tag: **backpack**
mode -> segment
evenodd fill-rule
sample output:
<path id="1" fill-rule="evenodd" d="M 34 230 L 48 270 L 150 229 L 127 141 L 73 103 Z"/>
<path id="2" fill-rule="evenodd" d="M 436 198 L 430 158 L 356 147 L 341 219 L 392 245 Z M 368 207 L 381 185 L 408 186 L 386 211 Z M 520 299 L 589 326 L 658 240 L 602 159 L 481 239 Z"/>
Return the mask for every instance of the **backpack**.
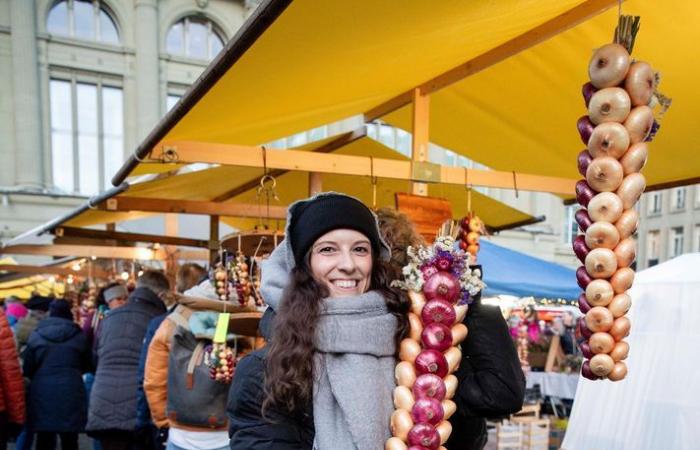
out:
<path id="1" fill-rule="evenodd" d="M 198 338 L 190 331 L 188 320 L 179 312 L 179 308 L 168 315 L 167 320 L 173 321 L 176 327 L 172 337 L 168 363 L 168 377 L 167 414 L 168 418 L 176 422 L 189 426 L 215 429 L 227 426 L 226 405 L 230 385 L 218 382 L 210 378 L 210 369 L 204 362 L 205 347 L 211 344 L 211 340 Z"/>

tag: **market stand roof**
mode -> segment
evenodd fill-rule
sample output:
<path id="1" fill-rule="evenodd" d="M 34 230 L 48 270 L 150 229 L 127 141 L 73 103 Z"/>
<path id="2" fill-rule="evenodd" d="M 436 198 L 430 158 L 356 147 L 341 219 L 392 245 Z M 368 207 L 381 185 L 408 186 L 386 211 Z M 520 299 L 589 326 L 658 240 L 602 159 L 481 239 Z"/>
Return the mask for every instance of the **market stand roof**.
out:
<path id="1" fill-rule="evenodd" d="M 352 1 L 276 0 L 264 2 L 193 88 L 153 131 L 112 181 L 119 184 L 159 143 L 179 141 L 249 145 L 265 142 L 357 114 L 368 113 L 410 131 L 410 116 L 405 95 L 417 87 L 431 93 L 430 140 L 497 170 L 577 179 L 575 157 L 582 147 L 574 127 L 577 118 L 585 112 L 580 93 L 591 49 L 610 41 L 617 17 L 617 8 L 598 13 L 617 4 L 615 0 L 502 0 L 490 2 Z M 700 158 L 695 157 L 700 146 L 695 120 L 700 114 L 700 105 L 695 80 L 700 60 L 692 57 L 694 42 L 700 42 L 700 9 L 694 3 L 681 0 L 658 2 L 632 0 L 623 3 L 623 12 L 642 16 L 641 29 L 633 55 L 651 62 L 664 76 L 660 89 L 675 100 L 650 151 L 649 163 L 644 172 L 651 189 L 696 182 L 700 174 Z M 381 107 L 394 98 L 389 108 Z"/>

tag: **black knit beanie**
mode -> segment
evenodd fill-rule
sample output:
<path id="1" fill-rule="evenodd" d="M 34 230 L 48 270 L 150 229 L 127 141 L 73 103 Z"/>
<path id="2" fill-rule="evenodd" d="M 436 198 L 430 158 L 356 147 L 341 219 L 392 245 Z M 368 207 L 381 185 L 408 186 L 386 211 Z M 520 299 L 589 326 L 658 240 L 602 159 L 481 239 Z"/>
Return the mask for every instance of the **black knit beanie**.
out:
<path id="1" fill-rule="evenodd" d="M 307 252 L 316 240 L 326 233 L 336 229 L 351 229 L 359 232 L 368 237 L 375 255 L 379 255 L 382 245 L 375 217 L 369 208 L 356 199 L 345 195 L 335 194 L 323 194 L 307 202 L 300 203 L 294 207 L 288 230 L 290 242 L 296 265 L 301 265 Z"/>
<path id="2" fill-rule="evenodd" d="M 49 317 L 58 317 L 66 319 L 73 319 L 72 311 L 71 310 L 71 305 L 67 301 L 60 299 L 55 299 L 50 303 L 49 308 Z"/>

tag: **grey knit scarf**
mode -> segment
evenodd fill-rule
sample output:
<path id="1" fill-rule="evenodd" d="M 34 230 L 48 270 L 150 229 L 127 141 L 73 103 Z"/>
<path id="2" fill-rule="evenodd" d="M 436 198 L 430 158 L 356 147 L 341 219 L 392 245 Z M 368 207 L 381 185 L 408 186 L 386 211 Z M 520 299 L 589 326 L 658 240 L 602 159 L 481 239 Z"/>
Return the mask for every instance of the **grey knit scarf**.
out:
<path id="1" fill-rule="evenodd" d="M 391 437 L 390 428 L 390 418 L 394 409 L 392 395 L 395 384 L 394 378 L 395 356 L 394 334 L 397 326 L 396 318 L 388 311 L 383 297 L 374 290 L 359 296 L 326 299 L 324 310 L 317 325 L 313 408 L 315 431 L 314 450 L 378 450 L 383 448 L 386 440 Z"/>

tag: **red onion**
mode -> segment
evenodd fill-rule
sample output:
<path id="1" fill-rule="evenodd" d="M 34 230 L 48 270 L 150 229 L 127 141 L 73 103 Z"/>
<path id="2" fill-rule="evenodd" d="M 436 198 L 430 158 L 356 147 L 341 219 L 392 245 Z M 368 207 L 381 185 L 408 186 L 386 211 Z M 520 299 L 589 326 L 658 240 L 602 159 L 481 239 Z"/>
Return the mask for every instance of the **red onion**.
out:
<path id="1" fill-rule="evenodd" d="M 581 372 L 582 376 L 590 380 L 597 380 L 600 378 L 593 374 L 593 373 L 590 367 L 590 362 L 587 360 L 583 362 Z"/>
<path id="2" fill-rule="evenodd" d="M 585 289 L 588 284 L 594 279 L 589 275 L 584 266 L 582 266 L 577 269 L 576 274 L 577 282 L 579 286 L 583 289 Z"/>
<path id="3" fill-rule="evenodd" d="M 577 124 L 577 128 L 580 134 L 581 139 L 584 144 L 587 145 L 591 135 L 595 126 L 588 116 L 584 115 L 578 119 Z"/>
<path id="4" fill-rule="evenodd" d="M 581 351 L 584 358 L 588 359 L 593 358 L 594 354 L 591 349 L 588 341 L 584 341 L 579 344 L 579 347 Z"/>
<path id="5" fill-rule="evenodd" d="M 580 311 L 584 314 L 585 314 L 591 309 L 591 305 L 587 301 L 585 293 L 583 293 L 579 296 L 578 301 L 578 303 Z"/>
<path id="6" fill-rule="evenodd" d="M 421 423 L 416 425 L 408 432 L 408 443 L 411 445 L 422 446 L 430 450 L 437 450 L 440 444 L 440 436 L 434 426 L 425 423 Z"/>
<path id="7" fill-rule="evenodd" d="M 433 374 L 423 374 L 417 378 L 413 386 L 413 394 L 416 399 L 429 398 L 433 398 L 439 401 L 443 400 L 446 395 L 446 385 L 442 378 Z"/>
<path id="8" fill-rule="evenodd" d="M 584 233 L 593 222 L 588 213 L 587 209 L 582 208 L 575 212 L 575 219 L 579 226 Z"/>
<path id="9" fill-rule="evenodd" d="M 578 170 L 581 175 L 585 177 L 588 166 L 593 159 L 592 155 L 587 151 L 589 150 L 584 149 L 578 154 L 577 158 L 577 162 Z"/>
<path id="10" fill-rule="evenodd" d="M 436 425 L 444 418 L 444 412 L 440 401 L 432 398 L 424 398 L 416 401 L 411 412 L 414 423 L 428 423 L 432 425 Z"/>
<path id="11" fill-rule="evenodd" d="M 419 445 L 413 445 L 409 447 L 408 446 L 407 450 L 426 450 L 426 447 Z"/>
<path id="12" fill-rule="evenodd" d="M 582 93 L 584 100 L 586 108 L 588 107 L 590 100 L 590 99 L 594 93 L 598 90 L 591 82 L 588 82 L 582 85 Z"/>
<path id="13" fill-rule="evenodd" d="M 579 332 L 583 338 L 588 339 L 592 336 L 593 332 L 589 329 L 587 325 L 586 326 L 585 318 L 581 317 L 578 321 Z"/>
<path id="14" fill-rule="evenodd" d="M 591 188 L 585 180 L 579 180 L 576 184 L 575 189 L 577 202 L 583 206 L 586 207 L 591 199 L 595 196 L 596 192 Z"/>
<path id="15" fill-rule="evenodd" d="M 456 312 L 453 306 L 448 302 L 441 300 L 432 300 L 424 306 L 421 313 L 421 317 L 424 325 L 428 325 L 432 323 L 439 323 L 450 326 L 456 321 Z"/>
<path id="16" fill-rule="evenodd" d="M 459 282 L 455 276 L 448 272 L 440 271 L 430 277 L 424 284 L 423 291 L 427 300 L 441 300 L 452 303 L 458 298 L 460 290 Z"/>
<path id="17" fill-rule="evenodd" d="M 444 355 L 439 351 L 431 349 L 425 349 L 419 353 L 414 362 L 416 371 L 419 375 L 431 373 L 443 378 L 448 374 L 448 364 Z"/>
<path id="18" fill-rule="evenodd" d="M 439 323 L 433 323 L 425 326 L 421 335 L 421 341 L 424 348 L 437 350 L 441 352 L 446 350 L 452 346 L 452 334 L 450 328 L 443 324 Z"/>
<path id="19" fill-rule="evenodd" d="M 586 257 L 590 250 L 586 244 L 584 235 L 577 235 L 572 244 L 574 252 L 580 261 L 584 262 Z"/>

